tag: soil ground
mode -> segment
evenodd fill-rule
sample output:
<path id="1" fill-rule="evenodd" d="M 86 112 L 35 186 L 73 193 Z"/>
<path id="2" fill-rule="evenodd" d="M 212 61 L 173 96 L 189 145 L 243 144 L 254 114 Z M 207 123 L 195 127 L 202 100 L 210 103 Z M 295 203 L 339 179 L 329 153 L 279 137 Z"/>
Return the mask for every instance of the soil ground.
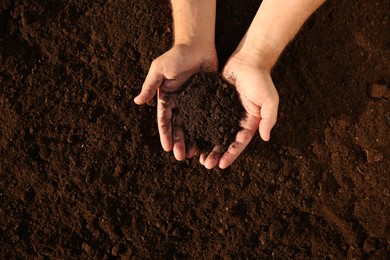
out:
<path id="1" fill-rule="evenodd" d="M 168 1 L 141 0 L 45 1 L 1 0 L 0 8 L 0 259 L 29 258 L 185 258 L 343 258 L 388 259 L 390 246 L 389 99 L 390 63 L 389 0 L 328 1 L 313 15 L 283 54 L 273 71 L 273 78 L 280 95 L 279 117 L 270 142 L 264 144 L 257 135 L 248 148 L 228 170 L 205 170 L 196 159 L 178 162 L 160 147 L 156 122 L 156 109 L 153 103 L 140 107 L 133 104 L 133 98 L 139 91 L 152 60 L 170 48 L 172 41 L 172 21 Z M 256 0 L 240 1 L 218 1 L 216 41 L 220 65 L 224 64 L 242 37 L 260 3 Z"/>

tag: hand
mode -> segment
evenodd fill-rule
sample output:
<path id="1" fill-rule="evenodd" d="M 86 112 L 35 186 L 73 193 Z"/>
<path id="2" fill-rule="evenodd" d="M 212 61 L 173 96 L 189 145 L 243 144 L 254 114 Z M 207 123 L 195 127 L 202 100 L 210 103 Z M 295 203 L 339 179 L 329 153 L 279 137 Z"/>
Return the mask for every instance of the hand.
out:
<path id="1" fill-rule="evenodd" d="M 206 48 L 194 45 L 184 44 L 177 44 L 168 51 L 153 61 L 143 85 L 140 93 L 133 101 L 139 105 L 146 103 L 152 99 L 158 90 L 157 105 L 157 120 L 161 143 L 164 150 L 168 152 L 172 150 L 176 159 L 181 160 L 192 157 L 195 151 L 195 147 L 187 148 L 186 150 L 184 133 L 180 117 L 177 110 L 176 99 L 181 86 L 184 83 L 188 80 L 190 76 L 200 71 L 216 71 L 218 67 L 217 55 L 214 47 Z"/>
<path id="2" fill-rule="evenodd" d="M 200 163 L 210 170 L 218 164 L 220 168 L 224 169 L 231 165 L 249 143 L 258 128 L 261 138 L 265 141 L 270 140 L 270 133 L 277 120 L 277 116 L 279 97 L 271 78 L 270 71 L 266 66 L 260 66 L 267 62 L 253 61 L 253 52 L 246 55 L 236 53 L 229 59 L 224 68 L 222 73 L 225 79 L 231 84 L 235 86 L 240 98 L 241 103 L 246 111 L 246 117 L 239 123 L 242 129 L 237 134 L 234 142 L 229 147 L 227 151 L 222 155 L 218 146 L 213 149 L 208 155 L 204 154 L 200 154 Z"/>

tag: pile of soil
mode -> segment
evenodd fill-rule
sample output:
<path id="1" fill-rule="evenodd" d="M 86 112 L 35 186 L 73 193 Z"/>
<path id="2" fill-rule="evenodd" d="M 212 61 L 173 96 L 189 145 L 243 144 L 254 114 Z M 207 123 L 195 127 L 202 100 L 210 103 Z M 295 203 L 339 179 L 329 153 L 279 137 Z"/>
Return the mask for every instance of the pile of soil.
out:
<path id="1" fill-rule="evenodd" d="M 280 96 L 278 121 L 269 142 L 262 142 L 257 134 L 247 149 L 228 169 L 208 171 L 194 158 L 179 162 L 161 148 L 156 121 L 156 106 L 134 106 L 133 99 L 139 92 L 152 60 L 172 46 L 172 22 L 169 1 L 141 0 L 69 0 L 3 0 L 0 4 L 0 259 L 29 258 L 77 259 L 154 258 L 280 258 L 389 259 L 390 217 L 389 98 L 390 66 L 388 1 L 327 1 L 309 20 L 280 58 L 271 75 Z M 258 0 L 217 2 L 216 44 L 221 69 L 246 31 L 260 4 Z"/>
<path id="2" fill-rule="evenodd" d="M 183 90 L 179 95 L 177 101 L 178 108 L 185 132 L 186 146 L 189 147 L 196 145 L 200 152 L 209 153 L 216 146 L 220 146 L 222 153 L 226 151 L 230 144 L 234 142 L 237 132 L 241 129 L 240 122 L 245 117 L 245 111 L 241 104 L 237 93 L 234 87 L 224 80 L 221 75 L 215 72 L 201 72 L 192 76 L 183 86 Z"/>

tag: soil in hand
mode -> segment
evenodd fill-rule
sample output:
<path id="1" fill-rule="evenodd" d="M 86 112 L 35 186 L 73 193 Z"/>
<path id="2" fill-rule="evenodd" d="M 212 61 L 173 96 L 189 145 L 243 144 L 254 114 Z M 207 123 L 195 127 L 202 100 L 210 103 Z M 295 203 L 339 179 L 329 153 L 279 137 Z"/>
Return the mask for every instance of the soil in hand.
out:
<path id="1" fill-rule="evenodd" d="M 240 129 L 240 121 L 245 117 L 245 111 L 241 104 L 238 94 L 233 86 L 226 82 L 221 75 L 215 72 L 200 72 L 191 77 L 183 86 L 183 92 L 179 94 L 178 101 L 178 109 L 182 120 L 185 133 L 186 144 L 188 148 L 194 144 L 200 152 L 210 152 L 214 146 L 221 146 L 221 152 L 225 152 L 234 140 L 237 133 Z"/>

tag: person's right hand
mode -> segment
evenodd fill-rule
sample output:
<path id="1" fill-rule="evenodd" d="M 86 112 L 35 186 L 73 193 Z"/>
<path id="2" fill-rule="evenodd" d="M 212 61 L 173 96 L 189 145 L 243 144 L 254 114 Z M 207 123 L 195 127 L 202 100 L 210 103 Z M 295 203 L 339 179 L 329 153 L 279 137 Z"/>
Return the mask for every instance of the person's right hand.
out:
<path id="1" fill-rule="evenodd" d="M 192 148 L 185 147 L 185 137 L 180 117 L 177 110 L 176 99 L 182 85 L 194 74 L 201 71 L 216 71 L 218 67 L 217 55 L 214 47 L 208 48 L 202 48 L 195 45 L 177 44 L 168 51 L 153 61 L 143 85 L 140 93 L 133 101 L 139 105 L 144 104 L 151 100 L 158 90 L 157 105 L 157 120 L 161 143 L 164 150 L 168 152 L 172 150 L 176 159 L 181 160 L 192 157 L 195 151 L 194 147 Z"/>

